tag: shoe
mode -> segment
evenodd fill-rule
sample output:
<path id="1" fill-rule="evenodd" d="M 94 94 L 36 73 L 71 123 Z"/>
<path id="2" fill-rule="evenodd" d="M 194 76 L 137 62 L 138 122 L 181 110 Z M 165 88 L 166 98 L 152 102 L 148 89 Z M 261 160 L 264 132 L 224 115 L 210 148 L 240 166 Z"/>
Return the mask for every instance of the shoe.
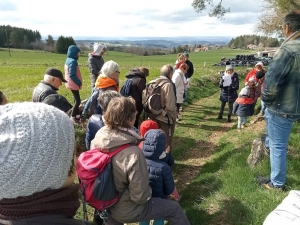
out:
<path id="1" fill-rule="evenodd" d="M 223 119 L 222 115 L 220 113 L 217 118 L 218 119 Z"/>
<path id="2" fill-rule="evenodd" d="M 257 182 L 261 185 L 263 185 L 272 181 L 270 179 L 269 177 L 257 176 L 256 178 Z"/>
<path id="3" fill-rule="evenodd" d="M 228 117 L 227 122 L 231 122 L 231 115 L 228 115 Z"/>
<path id="4" fill-rule="evenodd" d="M 263 184 L 265 188 L 270 189 L 279 190 L 283 191 L 283 187 L 278 187 L 274 186 L 272 182 L 270 180 L 270 182 Z"/>
<path id="5" fill-rule="evenodd" d="M 73 117 L 71 118 L 73 122 L 73 123 L 77 124 L 81 124 L 81 122 L 80 118 L 78 118 Z"/>
<path id="6" fill-rule="evenodd" d="M 259 117 L 264 116 L 264 112 L 262 111 L 261 110 L 259 114 L 256 115 Z"/>

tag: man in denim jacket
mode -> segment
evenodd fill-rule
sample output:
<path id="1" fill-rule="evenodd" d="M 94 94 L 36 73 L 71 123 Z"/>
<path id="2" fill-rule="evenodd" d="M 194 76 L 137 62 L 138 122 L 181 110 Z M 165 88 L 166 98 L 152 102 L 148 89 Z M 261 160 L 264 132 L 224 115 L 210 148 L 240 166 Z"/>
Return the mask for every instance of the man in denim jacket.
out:
<path id="1" fill-rule="evenodd" d="M 278 188 L 283 189 L 286 182 L 286 164 L 287 146 L 293 123 L 300 118 L 300 33 L 300 14 L 295 11 L 284 16 L 283 29 L 284 33 L 287 38 L 276 52 L 265 76 L 265 81 L 262 93 L 262 99 L 267 108 L 266 117 L 266 132 L 267 136 L 264 142 L 265 146 L 270 149 L 270 156 L 271 172 L 270 179 L 268 179 L 263 183 L 265 187 L 271 189 Z"/>

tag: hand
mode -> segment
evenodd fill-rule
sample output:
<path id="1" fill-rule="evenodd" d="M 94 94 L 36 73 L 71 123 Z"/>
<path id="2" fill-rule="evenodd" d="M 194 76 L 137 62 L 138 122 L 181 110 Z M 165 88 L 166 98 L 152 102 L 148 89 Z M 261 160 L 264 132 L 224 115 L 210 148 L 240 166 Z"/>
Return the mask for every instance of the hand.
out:
<path id="1" fill-rule="evenodd" d="M 169 153 L 170 151 L 170 146 L 168 145 L 165 150 L 166 153 Z"/>

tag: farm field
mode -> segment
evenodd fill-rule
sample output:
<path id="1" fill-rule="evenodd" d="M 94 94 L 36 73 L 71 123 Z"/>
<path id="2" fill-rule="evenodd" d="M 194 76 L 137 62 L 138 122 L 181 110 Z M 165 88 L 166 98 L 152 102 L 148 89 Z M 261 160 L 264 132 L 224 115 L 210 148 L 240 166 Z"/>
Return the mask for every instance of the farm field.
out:
<path id="1" fill-rule="evenodd" d="M 294 124 L 289 143 L 288 153 L 287 182 L 287 191 L 268 190 L 258 185 L 255 179 L 257 175 L 268 176 L 270 171 L 269 158 L 265 156 L 259 164 L 251 170 L 247 164 L 247 158 L 250 152 L 252 141 L 260 136 L 265 130 L 265 121 L 249 124 L 242 132 L 238 133 L 236 128 L 237 122 L 237 116 L 233 116 L 232 123 L 227 123 L 225 119 L 221 120 L 216 120 L 220 105 L 218 81 L 218 72 L 225 68 L 210 66 L 220 61 L 221 57 L 233 57 L 239 54 L 249 54 L 253 52 L 242 50 L 214 50 L 209 52 L 190 53 L 190 59 L 194 65 L 195 69 L 188 95 L 188 101 L 184 104 L 183 119 L 177 123 L 175 131 L 173 156 L 175 160 L 175 164 L 172 169 L 176 185 L 182 198 L 180 202 L 192 225 L 261 225 L 266 217 L 283 199 L 291 189 L 300 189 L 300 181 L 299 166 L 300 154 L 299 150 L 300 142 L 300 126 L 298 122 Z M 4 92 L 10 102 L 25 101 L 30 101 L 33 88 L 42 80 L 45 70 L 49 67 L 56 67 L 62 70 L 67 56 L 39 51 L 18 50 L 12 49 L 10 58 L 7 49 L 0 49 L 0 90 Z M 104 57 L 104 61 L 113 60 L 121 66 L 120 84 L 125 80 L 125 74 L 130 68 L 144 66 L 150 68 L 150 75 L 149 80 L 159 76 L 159 70 L 162 65 L 169 63 L 174 64 L 177 55 L 155 56 L 144 57 L 117 52 L 107 52 Z M 88 98 L 91 91 L 89 75 L 86 64 L 87 58 L 87 51 L 79 58 L 79 63 L 83 77 L 83 88 L 80 93 L 82 99 Z M 244 67 L 238 67 L 234 70 L 239 74 L 240 82 L 240 90 L 244 83 L 244 78 L 248 69 Z M 63 85 L 59 93 L 65 96 L 72 102 L 72 95 Z M 76 217 L 82 219 L 82 207 L 80 207 Z M 92 209 L 89 207 L 89 220 L 92 221 Z M 248 122 L 252 121 L 257 117 L 253 116 Z"/>

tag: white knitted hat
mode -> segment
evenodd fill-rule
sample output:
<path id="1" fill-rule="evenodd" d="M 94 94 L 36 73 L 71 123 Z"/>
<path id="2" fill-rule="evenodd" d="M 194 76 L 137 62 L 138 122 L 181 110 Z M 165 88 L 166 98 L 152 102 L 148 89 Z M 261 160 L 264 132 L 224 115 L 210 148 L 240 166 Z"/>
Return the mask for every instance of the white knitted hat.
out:
<path id="1" fill-rule="evenodd" d="M 93 47 L 94 51 L 95 56 L 96 55 L 100 55 L 102 51 L 105 47 L 105 46 L 98 43 L 95 43 Z"/>
<path id="2" fill-rule="evenodd" d="M 4 198 L 15 198 L 19 196 L 28 196 L 46 189 L 56 189 L 61 188 L 67 178 L 73 156 L 75 138 L 74 131 L 74 127 L 68 116 L 63 112 L 55 107 L 40 103 L 25 102 L 23 103 L 16 103 L 0 106 L 0 200 Z"/>
<path id="3" fill-rule="evenodd" d="M 248 86 L 247 86 L 243 88 L 242 89 L 239 94 L 241 96 L 249 96 L 250 95 L 250 91 Z"/>

